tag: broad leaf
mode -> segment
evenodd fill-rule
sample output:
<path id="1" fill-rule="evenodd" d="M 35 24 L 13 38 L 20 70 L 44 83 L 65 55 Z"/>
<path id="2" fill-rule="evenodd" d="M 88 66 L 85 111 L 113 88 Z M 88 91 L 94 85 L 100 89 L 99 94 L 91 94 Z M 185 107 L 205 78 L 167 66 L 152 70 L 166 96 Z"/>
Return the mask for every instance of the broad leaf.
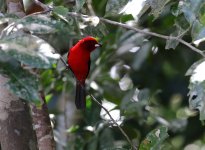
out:
<path id="1" fill-rule="evenodd" d="M 19 97 L 28 101 L 32 101 L 33 102 L 38 103 L 40 99 L 38 91 L 38 82 L 37 77 L 22 69 L 19 64 L 15 61 L 4 62 L 0 61 L 0 73 L 4 75 L 9 78 L 9 80 L 7 84 L 10 91 Z M 13 64 L 10 62 L 14 62 Z"/>
<path id="2" fill-rule="evenodd" d="M 53 12 L 52 10 L 53 15 L 58 17 L 63 20 L 67 23 L 70 23 L 67 18 L 68 16 L 67 12 L 68 14 L 68 8 L 61 6 L 56 6 L 58 7 L 54 7 Z"/>
<path id="3" fill-rule="evenodd" d="M 115 15 L 119 14 L 127 3 L 130 1 L 128 0 L 108 0 L 106 7 L 106 16 Z"/>
<path id="4" fill-rule="evenodd" d="M 185 20 L 184 16 L 180 15 L 182 16 L 178 16 L 175 21 L 175 25 L 173 31 L 174 32 L 169 35 L 171 36 L 178 37 L 179 39 L 183 38 L 184 34 L 185 36 L 190 29 L 190 26 L 186 19 Z M 180 41 L 169 39 L 166 42 L 166 49 L 170 49 L 171 48 L 175 49 L 178 46 L 179 42 Z"/>
<path id="5" fill-rule="evenodd" d="M 85 3 L 85 0 L 76 0 L 76 11 L 79 12 L 82 8 Z"/>
<path id="6" fill-rule="evenodd" d="M 191 37 L 192 35 L 192 41 L 197 45 L 201 42 L 205 40 L 204 38 L 205 34 L 204 22 L 203 20 L 205 13 L 203 10 L 205 6 L 205 2 L 202 0 L 187 0 L 180 3 L 180 4 L 179 8 L 182 13 L 183 11 L 184 16 L 189 23 L 192 28 Z"/>
<path id="7" fill-rule="evenodd" d="M 17 19 L 19 18 L 13 14 L 8 14 L 2 15 L 4 14 L 1 15 L 0 13 L 0 25 L 3 25 L 1 24 L 12 22 L 16 20 Z"/>
<path id="8" fill-rule="evenodd" d="M 150 15 L 151 13 L 155 18 L 156 19 L 158 18 L 163 11 L 167 3 L 171 1 L 169 0 L 146 0 L 146 3 L 139 14 L 138 17 L 141 17 L 150 7 L 151 9 Z"/>
<path id="9" fill-rule="evenodd" d="M 20 34 L 11 35 L 0 41 L 0 55 L 3 55 L 12 57 L 21 62 L 32 67 L 39 68 L 48 68 L 52 67 L 53 63 L 55 63 L 59 56 L 58 54 L 54 54 L 55 52 L 55 50 L 47 43 L 43 40 L 35 36 L 29 34 L 25 34 L 19 33 Z"/>
<path id="10" fill-rule="evenodd" d="M 142 142 L 140 145 L 140 146 L 139 150 L 159 150 L 162 145 L 162 143 L 163 143 L 165 139 L 167 139 L 169 135 L 168 134 L 167 132 L 168 128 L 164 126 L 162 126 L 158 128 L 153 130 L 153 131 L 150 132 Z"/>
<path id="11" fill-rule="evenodd" d="M 60 22 L 56 20 L 52 19 L 49 16 L 45 15 L 31 15 L 15 21 L 15 24 L 10 24 L 10 26 L 8 26 L 6 30 L 7 30 L 6 35 L 8 35 L 8 34 L 18 30 L 21 29 L 27 30 L 31 32 L 31 33 L 38 34 L 46 34 L 50 33 L 57 32 L 56 28 L 59 26 Z"/>
<path id="12" fill-rule="evenodd" d="M 205 60 L 203 59 L 193 64 L 189 69 L 186 74 L 192 76 L 190 77 L 189 92 L 189 105 L 191 109 L 194 109 L 199 111 L 200 115 L 200 120 L 205 120 L 205 76 L 204 72 L 205 66 Z"/>
<path id="13" fill-rule="evenodd" d="M 204 41 L 205 39 L 204 40 L 205 34 L 205 29 L 204 25 L 197 20 L 193 23 L 192 32 L 191 31 L 192 36 L 192 40 L 195 41 L 202 39 L 201 40 L 200 42 Z"/>
<path id="14" fill-rule="evenodd" d="M 205 81 L 204 81 L 200 83 L 194 82 L 196 83 L 190 83 L 189 88 L 189 94 L 188 92 L 189 100 L 189 105 L 190 109 L 194 110 L 198 110 L 199 111 L 200 119 L 201 121 L 205 120 Z"/>

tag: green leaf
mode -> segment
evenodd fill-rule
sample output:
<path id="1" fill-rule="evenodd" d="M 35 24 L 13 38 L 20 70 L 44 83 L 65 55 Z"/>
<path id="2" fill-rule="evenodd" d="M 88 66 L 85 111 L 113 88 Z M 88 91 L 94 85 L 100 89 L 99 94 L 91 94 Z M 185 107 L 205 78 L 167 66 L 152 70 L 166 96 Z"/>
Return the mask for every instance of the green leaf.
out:
<path id="1" fill-rule="evenodd" d="M 0 12 L 5 12 L 6 10 L 6 1 L 2 0 L 0 0 Z"/>
<path id="2" fill-rule="evenodd" d="M 32 16 L 28 16 L 24 18 L 20 19 L 16 22 L 16 28 L 19 29 L 23 28 L 29 30 L 31 33 L 36 34 L 46 34 L 50 33 L 57 32 L 56 28 L 59 24 L 59 22 L 57 20 L 51 19 L 52 18 L 45 15 L 30 15 Z"/>
<path id="3" fill-rule="evenodd" d="M 124 7 L 129 1 L 130 0 L 108 0 L 106 7 L 106 15 L 104 16 L 113 16 L 114 14 L 114 16 L 118 14 L 120 14 L 121 11 Z"/>
<path id="4" fill-rule="evenodd" d="M 174 32 L 170 34 L 170 36 L 175 37 L 177 37 L 182 38 L 184 35 L 186 31 L 182 28 L 179 26 L 177 26 L 176 30 Z M 174 49 L 178 46 L 179 42 L 179 41 L 171 39 L 170 39 L 166 41 L 166 45 L 165 49 L 172 49 L 170 48 Z"/>
<path id="5" fill-rule="evenodd" d="M 82 30 L 85 35 L 93 35 L 91 36 L 102 38 L 108 34 L 108 32 L 105 25 L 106 24 L 100 23 L 98 25 L 94 27 L 93 25 L 88 25 L 87 27 Z"/>
<path id="6" fill-rule="evenodd" d="M 37 77 L 22 69 L 19 64 L 15 61 L 13 62 L 15 63 L 7 62 L 1 62 L 0 60 L 0 73 L 4 75 L 9 78 L 9 81 L 7 83 L 9 90 L 16 95 L 21 98 L 28 101 L 38 103 L 40 102 L 40 99 L 38 91 L 38 81 Z"/>
<path id="7" fill-rule="evenodd" d="M 0 55 L 3 55 L 7 56 L 12 57 L 21 62 L 32 67 L 39 68 L 51 68 L 54 63 L 56 63 L 56 61 L 59 57 L 59 55 L 57 54 L 53 54 L 55 51 L 50 45 L 43 40 L 37 37 L 32 35 L 19 33 L 20 34 L 11 35 L 0 41 Z"/>
<path id="8" fill-rule="evenodd" d="M 201 24 L 197 19 L 193 24 L 191 33 L 192 37 L 192 41 L 196 41 L 197 40 L 202 39 L 204 40 L 201 40 L 201 42 L 205 40 L 205 39 L 204 39 L 203 39 L 205 36 L 205 28 L 203 24 Z"/>
<path id="9" fill-rule="evenodd" d="M 145 139 L 146 140 L 143 140 L 141 144 L 140 143 L 140 147 L 139 150 L 159 150 L 160 148 L 161 146 L 162 148 L 162 144 L 165 140 L 169 136 L 167 132 L 168 128 L 164 126 L 162 126 L 160 127 L 156 129 L 155 129 L 148 134 Z"/>
<path id="10" fill-rule="evenodd" d="M 188 92 L 189 98 L 189 105 L 190 109 L 192 109 L 199 110 L 200 118 L 200 120 L 205 120 L 205 78 L 204 74 L 205 64 L 205 58 L 194 63 L 188 70 L 186 74 L 187 75 L 191 75 L 190 79 L 189 90 L 189 94 Z"/>
<path id="11" fill-rule="evenodd" d="M 189 85 L 189 88 L 190 90 L 188 94 L 189 98 L 189 105 L 190 109 L 194 110 L 198 110 L 199 112 L 200 118 L 198 118 L 202 121 L 205 120 L 205 81 L 204 81 L 200 83 L 193 83 Z"/>
<path id="12" fill-rule="evenodd" d="M 76 12 L 79 12 L 82 8 L 85 3 L 85 0 L 76 0 Z"/>
<path id="13" fill-rule="evenodd" d="M 68 129 L 67 130 L 68 133 L 72 133 L 76 132 L 79 128 L 79 125 L 73 125 Z"/>
<path id="14" fill-rule="evenodd" d="M 176 18 L 174 27 L 173 32 L 169 35 L 172 36 L 180 38 L 178 39 L 183 38 L 183 36 L 187 34 L 187 33 L 191 28 L 191 27 L 187 21 L 184 17 L 185 16 L 181 15 Z M 179 42 L 176 40 L 175 40 L 170 39 L 166 41 L 166 49 L 170 49 L 170 48 L 174 49 L 178 46 Z"/>
<path id="15" fill-rule="evenodd" d="M 134 20 L 134 18 L 131 14 L 128 14 L 121 16 L 120 20 L 122 21 L 120 22 L 126 22 L 132 20 Z"/>
<path id="16" fill-rule="evenodd" d="M 100 149 L 104 149 L 102 150 L 107 149 L 113 147 L 114 140 L 113 135 L 113 133 L 111 129 L 109 128 L 105 128 L 101 133 L 99 139 L 100 145 Z"/>
<path id="17" fill-rule="evenodd" d="M 141 68 L 139 67 L 141 67 L 143 62 L 145 61 L 148 56 L 149 52 L 151 51 L 152 45 L 150 42 L 145 42 L 141 47 L 136 53 L 135 58 L 132 65 L 133 69 L 137 70 Z"/>
<path id="18" fill-rule="evenodd" d="M 199 19 L 202 24 L 205 25 L 205 3 L 203 3 L 200 10 L 199 15 Z"/>
<path id="19" fill-rule="evenodd" d="M 197 67 L 198 66 L 203 62 L 205 61 L 205 59 L 202 59 L 196 62 L 192 65 L 191 66 L 187 71 L 185 75 L 188 76 L 193 75 L 195 72 L 195 70 Z"/>
<path id="20" fill-rule="evenodd" d="M 6 14 L 1 16 L 1 13 L 0 15 L 0 25 L 2 25 L 2 24 L 15 21 L 17 19 L 19 18 L 13 14 Z"/>
<path id="21" fill-rule="evenodd" d="M 157 19 L 163 11 L 167 3 L 171 1 L 172 0 L 146 0 L 146 3 L 139 14 L 138 13 L 138 17 L 141 17 L 150 7 L 151 9 L 150 15 L 151 14 L 153 15 L 155 19 Z"/>
<path id="22" fill-rule="evenodd" d="M 184 16 L 189 23 L 192 28 L 191 34 L 193 42 L 197 40 L 201 40 L 200 41 L 196 41 L 198 42 L 194 44 L 198 44 L 203 41 L 204 41 L 205 31 L 204 25 L 203 23 L 204 11 L 203 11 L 205 3 L 203 0 L 185 0 L 187 1 L 183 1 L 181 5 L 180 4 L 179 9 L 183 12 Z"/>
<path id="23" fill-rule="evenodd" d="M 187 1 L 183 1 L 180 5 L 181 6 L 179 6 L 181 10 L 184 14 L 185 17 L 190 24 L 191 26 L 192 24 L 195 20 L 197 20 L 198 15 L 200 10 L 201 5 L 202 7 L 202 1 L 204 0 L 185 0 Z"/>
<path id="24" fill-rule="evenodd" d="M 54 7 L 53 12 L 52 10 L 53 15 L 58 17 L 68 23 L 70 22 L 67 20 L 68 14 L 67 14 L 69 10 L 68 9 L 68 8 L 61 6 L 56 6 L 58 7 Z"/>

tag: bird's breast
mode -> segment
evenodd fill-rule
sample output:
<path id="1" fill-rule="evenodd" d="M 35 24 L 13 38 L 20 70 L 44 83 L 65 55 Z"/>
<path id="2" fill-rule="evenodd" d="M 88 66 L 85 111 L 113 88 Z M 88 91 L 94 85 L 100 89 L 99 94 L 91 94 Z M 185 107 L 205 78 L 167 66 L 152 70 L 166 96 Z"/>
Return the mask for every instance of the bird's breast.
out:
<path id="1" fill-rule="evenodd" d="M 84 81 L 86 78 L 89 71 L 89 65 L 90 57 L 90 53 L 82 49 L 75 50 L 71 49 L 69 53 L 68 59 L 68 63 L 74 74 L 79 81 Z"/>

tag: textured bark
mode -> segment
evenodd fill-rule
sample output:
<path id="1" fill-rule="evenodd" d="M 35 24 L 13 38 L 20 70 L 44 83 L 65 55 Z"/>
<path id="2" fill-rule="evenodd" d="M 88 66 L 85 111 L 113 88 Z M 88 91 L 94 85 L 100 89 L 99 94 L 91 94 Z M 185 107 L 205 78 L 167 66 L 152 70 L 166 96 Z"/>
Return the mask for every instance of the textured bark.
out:
<path id="1" fill-rule="evenodd" d="M 0 146 L 2 150 L 37 150 L 37 143 L 35 133 L 33 130 L 32 121 L 30 114 L 29 108 L 26 102 L 25 102 L 14 95 L 6 88 L 6 82 L 9 80 L 1 75 L 0 76 Z M 16 14 L 17 16 L 21 17 L 25 16 L 22 0 L 6 0 L 7 8 L 7 12 L 10 13 Z"/>
<path id="2" fill-rule="evenodd" d="M 4 150 L 35 150 L 37 149 L 36 144 L 37 146 L 36 141 L 35 134 L 33 130 L 31 118 L 28 106 L 26 102 L 24 102 L 12 94 L 10 92 L 6 87 L 5 85 L 8 80 L 8 79 L 0 75 L 0 137 L 1 149 Z"/>
<path id="3" fill-rule="evenodd" d="M 7 11 L 8 13 L 12 13 L 20 17 L 24 17 L 25 15 L 25 13 L 23 5 L 23 1 L 21 0 L 6 0 L 7 7 Z"/>
<path id="4" fill-rule="evenodd" d="M 46 104 L 44 95 L 41 92 L 42 102 L 42 103 L 40 107 L 38 107 L 35 105 L 31 105 L 32 116 L 33 120 L 33 125 L 36 132 L 37 139 L 38 143 L 38 146 L 39 150 L 54 150 L 55 148 L 55 141 L 54 141 L 52 128 L 49 116 L 48 109 Z"/>

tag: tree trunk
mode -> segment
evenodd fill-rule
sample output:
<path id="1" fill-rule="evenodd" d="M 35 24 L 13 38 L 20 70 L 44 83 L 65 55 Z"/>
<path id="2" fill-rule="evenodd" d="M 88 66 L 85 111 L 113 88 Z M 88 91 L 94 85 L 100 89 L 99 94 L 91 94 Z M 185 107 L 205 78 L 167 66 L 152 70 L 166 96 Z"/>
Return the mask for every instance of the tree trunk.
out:
<path id="1" fill-rule="evenodd" d="M 9 79 L 1 75 L 0 76 L 0 149 L 5 150 L 37 150 L 37 143 L 35 133 L 33 130 L 32 121 L 29 109 L 28 104 L 14 95 L 7 89 L 6 84 Z M 7 12 L 15 14 L 20 17 L 26 16 L 25 15 L 23 7 L 23 1 L 21 0 L 6 0 L 7 8 Z"/>
<path id="2" fill-rule="evenodd" d="M 12 94 L 10 92 L 6 87 L 5 85 L 8 80 L 8 79 L 0 75 L 0 127 L 0 137 L 1 149 L 4 150 L 37 150 L 35 134 L 33 130 L 31 118 L 29 111 L 29 109 L 27 103 L 21 100 Z"/>

